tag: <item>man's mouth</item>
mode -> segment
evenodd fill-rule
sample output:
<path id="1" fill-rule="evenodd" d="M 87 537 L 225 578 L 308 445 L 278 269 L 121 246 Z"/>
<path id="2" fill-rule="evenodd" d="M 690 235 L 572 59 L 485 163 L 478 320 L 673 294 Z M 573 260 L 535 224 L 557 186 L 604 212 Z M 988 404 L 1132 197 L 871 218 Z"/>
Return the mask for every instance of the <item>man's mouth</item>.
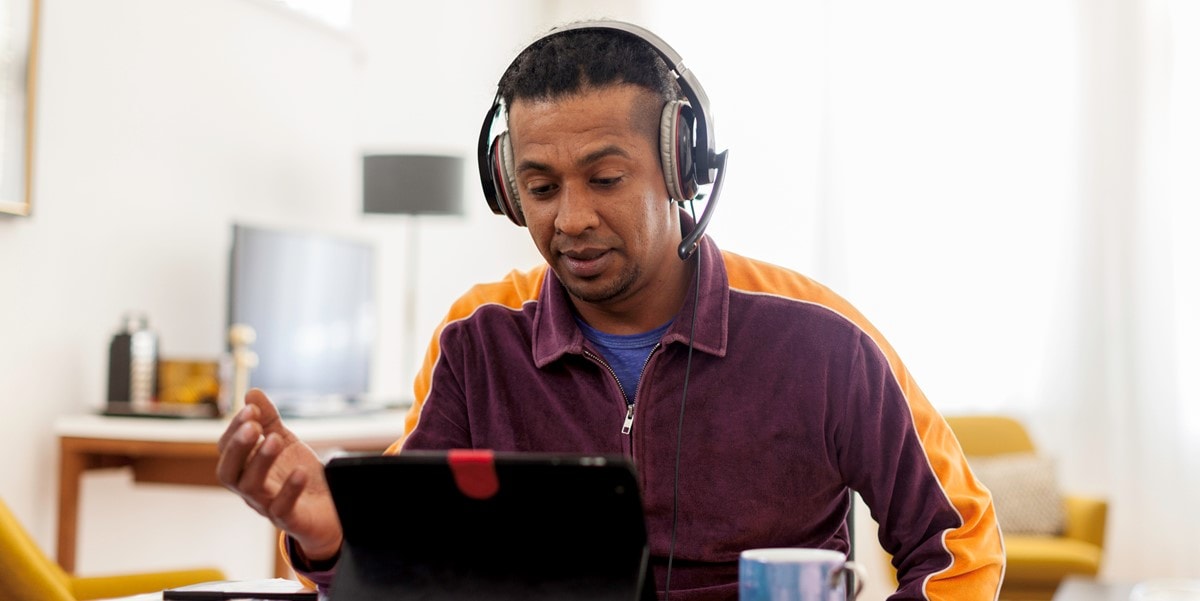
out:
<path id="1" fill-rule="evenodd" d="M 610 249 L 588 248 L 584 249 L 560 251 L 561 262 L 569 274 L 581 278 L 590 278 L 599 275 L 606 268 L 610 258 Z"/>

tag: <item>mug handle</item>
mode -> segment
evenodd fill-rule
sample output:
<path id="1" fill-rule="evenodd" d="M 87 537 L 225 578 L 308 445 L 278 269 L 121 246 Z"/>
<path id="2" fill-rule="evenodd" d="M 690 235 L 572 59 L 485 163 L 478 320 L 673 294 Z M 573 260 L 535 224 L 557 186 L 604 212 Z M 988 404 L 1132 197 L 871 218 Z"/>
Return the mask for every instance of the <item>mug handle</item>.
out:
<path id="1" fill-rule="evenodd" d="M 830 574 L 829 588 L 832 589 L 836 587 L 838 578 L 846 577 L 848 585 L 848 577 L 853 571 L 855 587 L 853 593 L 848 593 L 848 599 L 852 601 L 858 597 L 865 585 L 866 571 L 864 567 L 853 561 L 845 561 L 842 566 L 832 571 Z"/>

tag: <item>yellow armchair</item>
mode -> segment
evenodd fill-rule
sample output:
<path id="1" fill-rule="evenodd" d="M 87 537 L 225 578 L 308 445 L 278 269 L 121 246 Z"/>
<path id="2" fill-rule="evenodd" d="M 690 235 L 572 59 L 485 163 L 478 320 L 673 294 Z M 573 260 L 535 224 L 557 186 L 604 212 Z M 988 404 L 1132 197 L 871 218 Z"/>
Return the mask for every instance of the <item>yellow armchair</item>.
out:
<path id="1" fill-rule="evenodd" d="M 43 553 L 0 498 L 0 601 L 23 601 L 35 599 L 42 601 L 78 601 L 136 595 L 201 582 L 226 579 L 221 571 L 211 568 L 93 577 L 77 577 L 68 574 Z"/>
<path id="2" fill-rule="evenodd" d="M 1064 494 L 1065 528 L 1061 536 L 1004 534 L 1007 563 L 1006 573 L 1000 599 L 1017 600 L 1051 599 L 1060 582 L 1067 576 L 1073 574 L 1093 576 L 1098 573 L 1103 553 L 1108 503 L 1104 500 Z M 1033 453 L 1036 449 L 1025 428 L 1015 419 L 999 416 L 962 416 L 946 418 L 967 456 L 992 456 L 1013 453 Z"/>

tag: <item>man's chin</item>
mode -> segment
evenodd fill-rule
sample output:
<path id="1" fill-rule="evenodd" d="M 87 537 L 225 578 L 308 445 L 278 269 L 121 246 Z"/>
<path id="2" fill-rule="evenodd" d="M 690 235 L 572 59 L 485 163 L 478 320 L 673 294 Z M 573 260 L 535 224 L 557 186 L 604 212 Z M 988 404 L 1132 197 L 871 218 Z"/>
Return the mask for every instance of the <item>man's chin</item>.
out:
<path id="1" fill-rule="evenodd" d="M 563 283 L 571 298 L 593 304 L 602 304 L 610 301 L 614 299 L 616 295 L 613 291 L 601 285 L 597 282 L 584 282 L 576 281 L 572 283 Z"/>
<path id="2" fill-rule="evenodd" d="M 618 270 L 614 273 L 612 267 L 594 275 L 581 275 L 571 270 L 567 265 L 559 264 L 554 266 L 554 271 L 570 295 L 576 300 L 594 304 L 605 304 L 620 300 L 628 293 L 640 274 L 637 270 Z"/>
<path id="3" fill-rule="evenodd" d="M 593 304 L 604 304 L 617 300 L 625 291 L 627 287 L 609 277 L 580 278 L 569 276 L 565 278 L 560 276 L 559 278 L 569 294 L 573 299 Z"/>

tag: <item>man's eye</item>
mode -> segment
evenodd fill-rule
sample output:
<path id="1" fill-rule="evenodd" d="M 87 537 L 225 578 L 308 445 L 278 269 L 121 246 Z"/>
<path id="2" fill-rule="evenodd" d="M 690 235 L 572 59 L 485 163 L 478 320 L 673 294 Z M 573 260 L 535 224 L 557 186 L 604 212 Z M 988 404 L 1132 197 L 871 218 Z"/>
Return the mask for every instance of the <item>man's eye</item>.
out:
<path id="1" fill-rule="evenodd" d="M 539 185 L 530 185 L 526 187 L 529 194 L 535 197 L 543 197 L 551 195 L 557 190 L 557 186 L 553 184 L 543 184 Z"/>
<path id="2" fill-rule="evenodd" d="M 615 176 L 613 177 L 597 177 L 592 179 L 594 184 L 601 187 L 612 187 L 617 185 L 624 179 L 623 176 Z"/>

